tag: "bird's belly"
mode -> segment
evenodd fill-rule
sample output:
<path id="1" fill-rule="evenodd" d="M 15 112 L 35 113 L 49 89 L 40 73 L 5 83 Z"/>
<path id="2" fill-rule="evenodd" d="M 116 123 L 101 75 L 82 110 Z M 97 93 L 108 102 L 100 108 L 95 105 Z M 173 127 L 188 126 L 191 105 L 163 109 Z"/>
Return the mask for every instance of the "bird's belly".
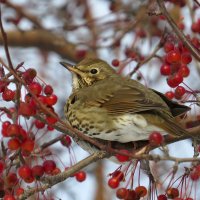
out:
<path id="1" fill-rule="evenodd" d="M 148 139 L 150 134 L 154 131 L 159 131 L 162 135 L 166 134 L 166 132 L 162 129 L 154 125 L 147 122 L 145 118 L 141 115 L 137 114 L 125 114 L 125 115 L 117 117 L 115 121 L 115 129 L 114 131 L 109 133 L 107 132 L 102 132 L 101 135 L 94 136 L 95 138 L 99 138 L 104 140 L 117 141 L 123 143 L 132 142 L 130 141 L 146 140 Z"/>
<path id="2" fill-rule="evenodd" d="M 133 141 L 143 140 L 147 140 L 149 136 L 153 131 L 158 131 L 162 133 L 160 134 L 166 134 L 166 132 L 162 129 L 154 125 L 147 122 L 147 121 L 142 115 L 138 114 L 124 114 L 113 118 L 112 116 L 106 116 L 100 120 L 97 116 L 98 115 L 91 115 L 89 112 L 88 115 L 83 115 L 88 117 L 81 118 L 81 116 L 73 118 L 73 121 L 70 122 L 72 126 L 73 126 L 88 136 L 92 138 L 96 138 L 104 140 L 113 141 L 117 141 L 123 143 L 125 143 Z M 110 118 L 112 117 L 113 119 Z"/>

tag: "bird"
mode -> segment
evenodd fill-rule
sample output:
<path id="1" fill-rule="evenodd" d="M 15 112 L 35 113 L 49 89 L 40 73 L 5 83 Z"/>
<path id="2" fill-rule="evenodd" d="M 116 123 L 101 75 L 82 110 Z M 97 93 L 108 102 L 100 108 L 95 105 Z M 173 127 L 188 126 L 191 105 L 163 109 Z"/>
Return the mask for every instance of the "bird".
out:
<path id="1" fill-rule="evenodd" d="M 125 143 L 147 140 L 153 131 L 157 131 L 164 135 L 171 135 L 174 137 L 178 137 L 189 134 L 177 121 L 176 118 L 182 114 L 186 113 L 190 108 L 184 105 L 181 105 L 174 101 L 170 100 L 163 94 L 155 90 L 145 86 L 139 82 L 128 77 L 124 77 L 116 73 L 116 72 L 106 61 L 96 58 L 86 58 L 74 66 L 64 62 L 59 62 L 72 73 L 72 92 L 67 101 L 64 107 L 64 114 L 67 120 L 73 128 L 77 129 L 88 137 L 105 141 Z"/>

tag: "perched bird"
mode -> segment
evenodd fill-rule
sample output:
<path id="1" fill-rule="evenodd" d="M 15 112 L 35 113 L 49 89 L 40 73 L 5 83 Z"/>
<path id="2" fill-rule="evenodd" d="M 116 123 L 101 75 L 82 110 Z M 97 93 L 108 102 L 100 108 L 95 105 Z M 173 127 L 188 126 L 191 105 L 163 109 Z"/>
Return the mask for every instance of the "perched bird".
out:
<path id="1" fill-rule="evenodd" d="M 119 75 L 105 61 L 98 59 L 92 59 L 86 58 L 75 66 L 70 65 L 64 62 L 60 63 L 71 72 L 73 76 L 72 93 L 66 103 L 64 110 L 64 114 L 71 126 L 77 129 L 89 137 L 100 139 L 107 141 L 116 141 L 121 143 L 125 143 L 143 140 L 148 140 L 150 134 L 154 131 L 158 131 L 162 134 L 169 134 L 175 136 L 181 136 L 189 133 L 178 124 L 175 118 L 177 116 L 184 113 L 190 109 L 186 106 L 180 105 L 168 99 L 161 93 L 146 87 L 140 83 L 127 77 L 123 77 Z"/>

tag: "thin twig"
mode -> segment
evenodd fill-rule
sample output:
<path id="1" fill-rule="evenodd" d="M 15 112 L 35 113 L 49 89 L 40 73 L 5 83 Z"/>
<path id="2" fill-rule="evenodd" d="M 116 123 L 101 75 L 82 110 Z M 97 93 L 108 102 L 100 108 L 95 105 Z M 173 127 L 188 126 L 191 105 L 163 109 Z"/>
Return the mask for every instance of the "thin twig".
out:
<path id="1" fill-rule="evenodd" d="M 159 42 L 151 54 L 145 59 L 137 64 L 135 67 L 129 74 L 130 77 L 139 70 L 140 67 L 149 61 L 153 58 L 154 58 L 156 54 L 160 49 L 162 47 L 163 39 L 162 37 L 160 41 L 161 42 Z"/>
<path id="2" fill-rule="evenodd" d="M 14 69 L 11 59 L 8 47 L 7 35 L 5 31 L 4 30 L 2 20 L 1 3 L 0 6 L 0 27 L 3 40 L 4 47 L 8 63 L 10 68 L 13 69 Z"/>
<path id="3" fill-rule="evenodd" d="M 195 3 L 199 6 L 200 6 L 200 3 L 196 0 L 194 0 Z"/>

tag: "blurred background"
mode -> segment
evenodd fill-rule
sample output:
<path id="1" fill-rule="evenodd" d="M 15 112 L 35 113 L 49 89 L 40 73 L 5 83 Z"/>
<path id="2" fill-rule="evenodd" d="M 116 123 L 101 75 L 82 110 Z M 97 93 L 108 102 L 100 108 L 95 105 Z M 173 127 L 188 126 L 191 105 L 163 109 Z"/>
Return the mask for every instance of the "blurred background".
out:
<path id="1" fill-rule="evenodd" d="M 165 54 L 162 46 L 159 46 L 161 39 L 168 37 L 179 41 L 172 32 L 166 20 L 160 14 L 160 10 L 155 0 L 39 0 L 1 0 L 1 8 L 3 25 L 7 33 L 9 44 L 9 48 L 14 66 L 24 61 L 24 67 L 36 69 L 40 80 L 47 84 L 51 84 L 54 88 L 54 92 L 58 97 L 58 102 L 55 108 L 60 117 L 63 118 L 63 108 L 66 100 L 71 92 L 71 74 L 58 63 L 64 61 L 74 64 L 86 57 L 95 56 L 107 61 L 111 66 L 113 60 L 116 59 L 120 61 L 120 65 L 114 68 L 121 74 L 126 75 L 133 71 L 138 64 L 142 63 L 138 70 L 133 74 L 132 78 L 137 80 L 147 86 L 158 90 L 163 93 L 173 90 L 167 85 L 166 78 L 160 75 L 160 70 Z M 87 173 L 87 178 L 84 182 L 80 183 L 74 179 L 70 178 L 48 190 L 45 199 L 94 200 L 107 200 L 116 199 L 114 190 L 108 188 L 107 182 L 110 175 L 119 165 L 106 160 L 103 160 L 93 164 L 84 169 Z M 189 0 L 185 1 L 179 0 L 177 1 L 168 1 L 166 5 L 170 13 L 178 25 L 183 27 L 183 31 L 191 37 L 196 36 L 199 40 L 199 34 L 192 32 L 191 27 L 193 22 L 199 18 L 199 8 L 195 1 Z M 58 142 L 49 148 L 53 158 L 57 163 L 61 170 L 74 164 L 89 155 L 73 142 L 72 147 L 66 148 Z M 200 86 L 199 78 L 200 72 L 199 64 L 194 59 L 190 65 L 190 76 L 183 82 L 194 90 L 198 90 Z M 185 141 L 177 144 L 170 145 L 170 152 L 173 156 L 186 157 L 193 155 L 193 149 L 191 145 L 191 141 Z M 157 174 L 164 175 L 168 173 L 172 166 L 169 161 L 168 164 L 161 162 L 158 166 L 154 166 Z M 40 141 L 47 141 L 61 134 L 56 131 L 52 131 L 42 137 Z M 190 119 L 199 114 L 199 108 L 190 104 L 192 108 Z M 1 45 L 0 54 L 0 58 L 6 62 L 6 56 L 3 48 Z M 142 62 L 149 57 L 157 47 L 157 54 L 147 62 Z M 148 177 L 143 176 L 142 184 L 148 186 Z M 0 43 L 2 46 L 2 36 L 0 36 Z M 189 165 L 183 164 L 182 169 Z M 32 199 L 38 199 L 36 194 Z M 176 148 L 179 147 L 185 146 L 187 148 Z M 159 153 L 159 149 L 154 152 Z"/>

